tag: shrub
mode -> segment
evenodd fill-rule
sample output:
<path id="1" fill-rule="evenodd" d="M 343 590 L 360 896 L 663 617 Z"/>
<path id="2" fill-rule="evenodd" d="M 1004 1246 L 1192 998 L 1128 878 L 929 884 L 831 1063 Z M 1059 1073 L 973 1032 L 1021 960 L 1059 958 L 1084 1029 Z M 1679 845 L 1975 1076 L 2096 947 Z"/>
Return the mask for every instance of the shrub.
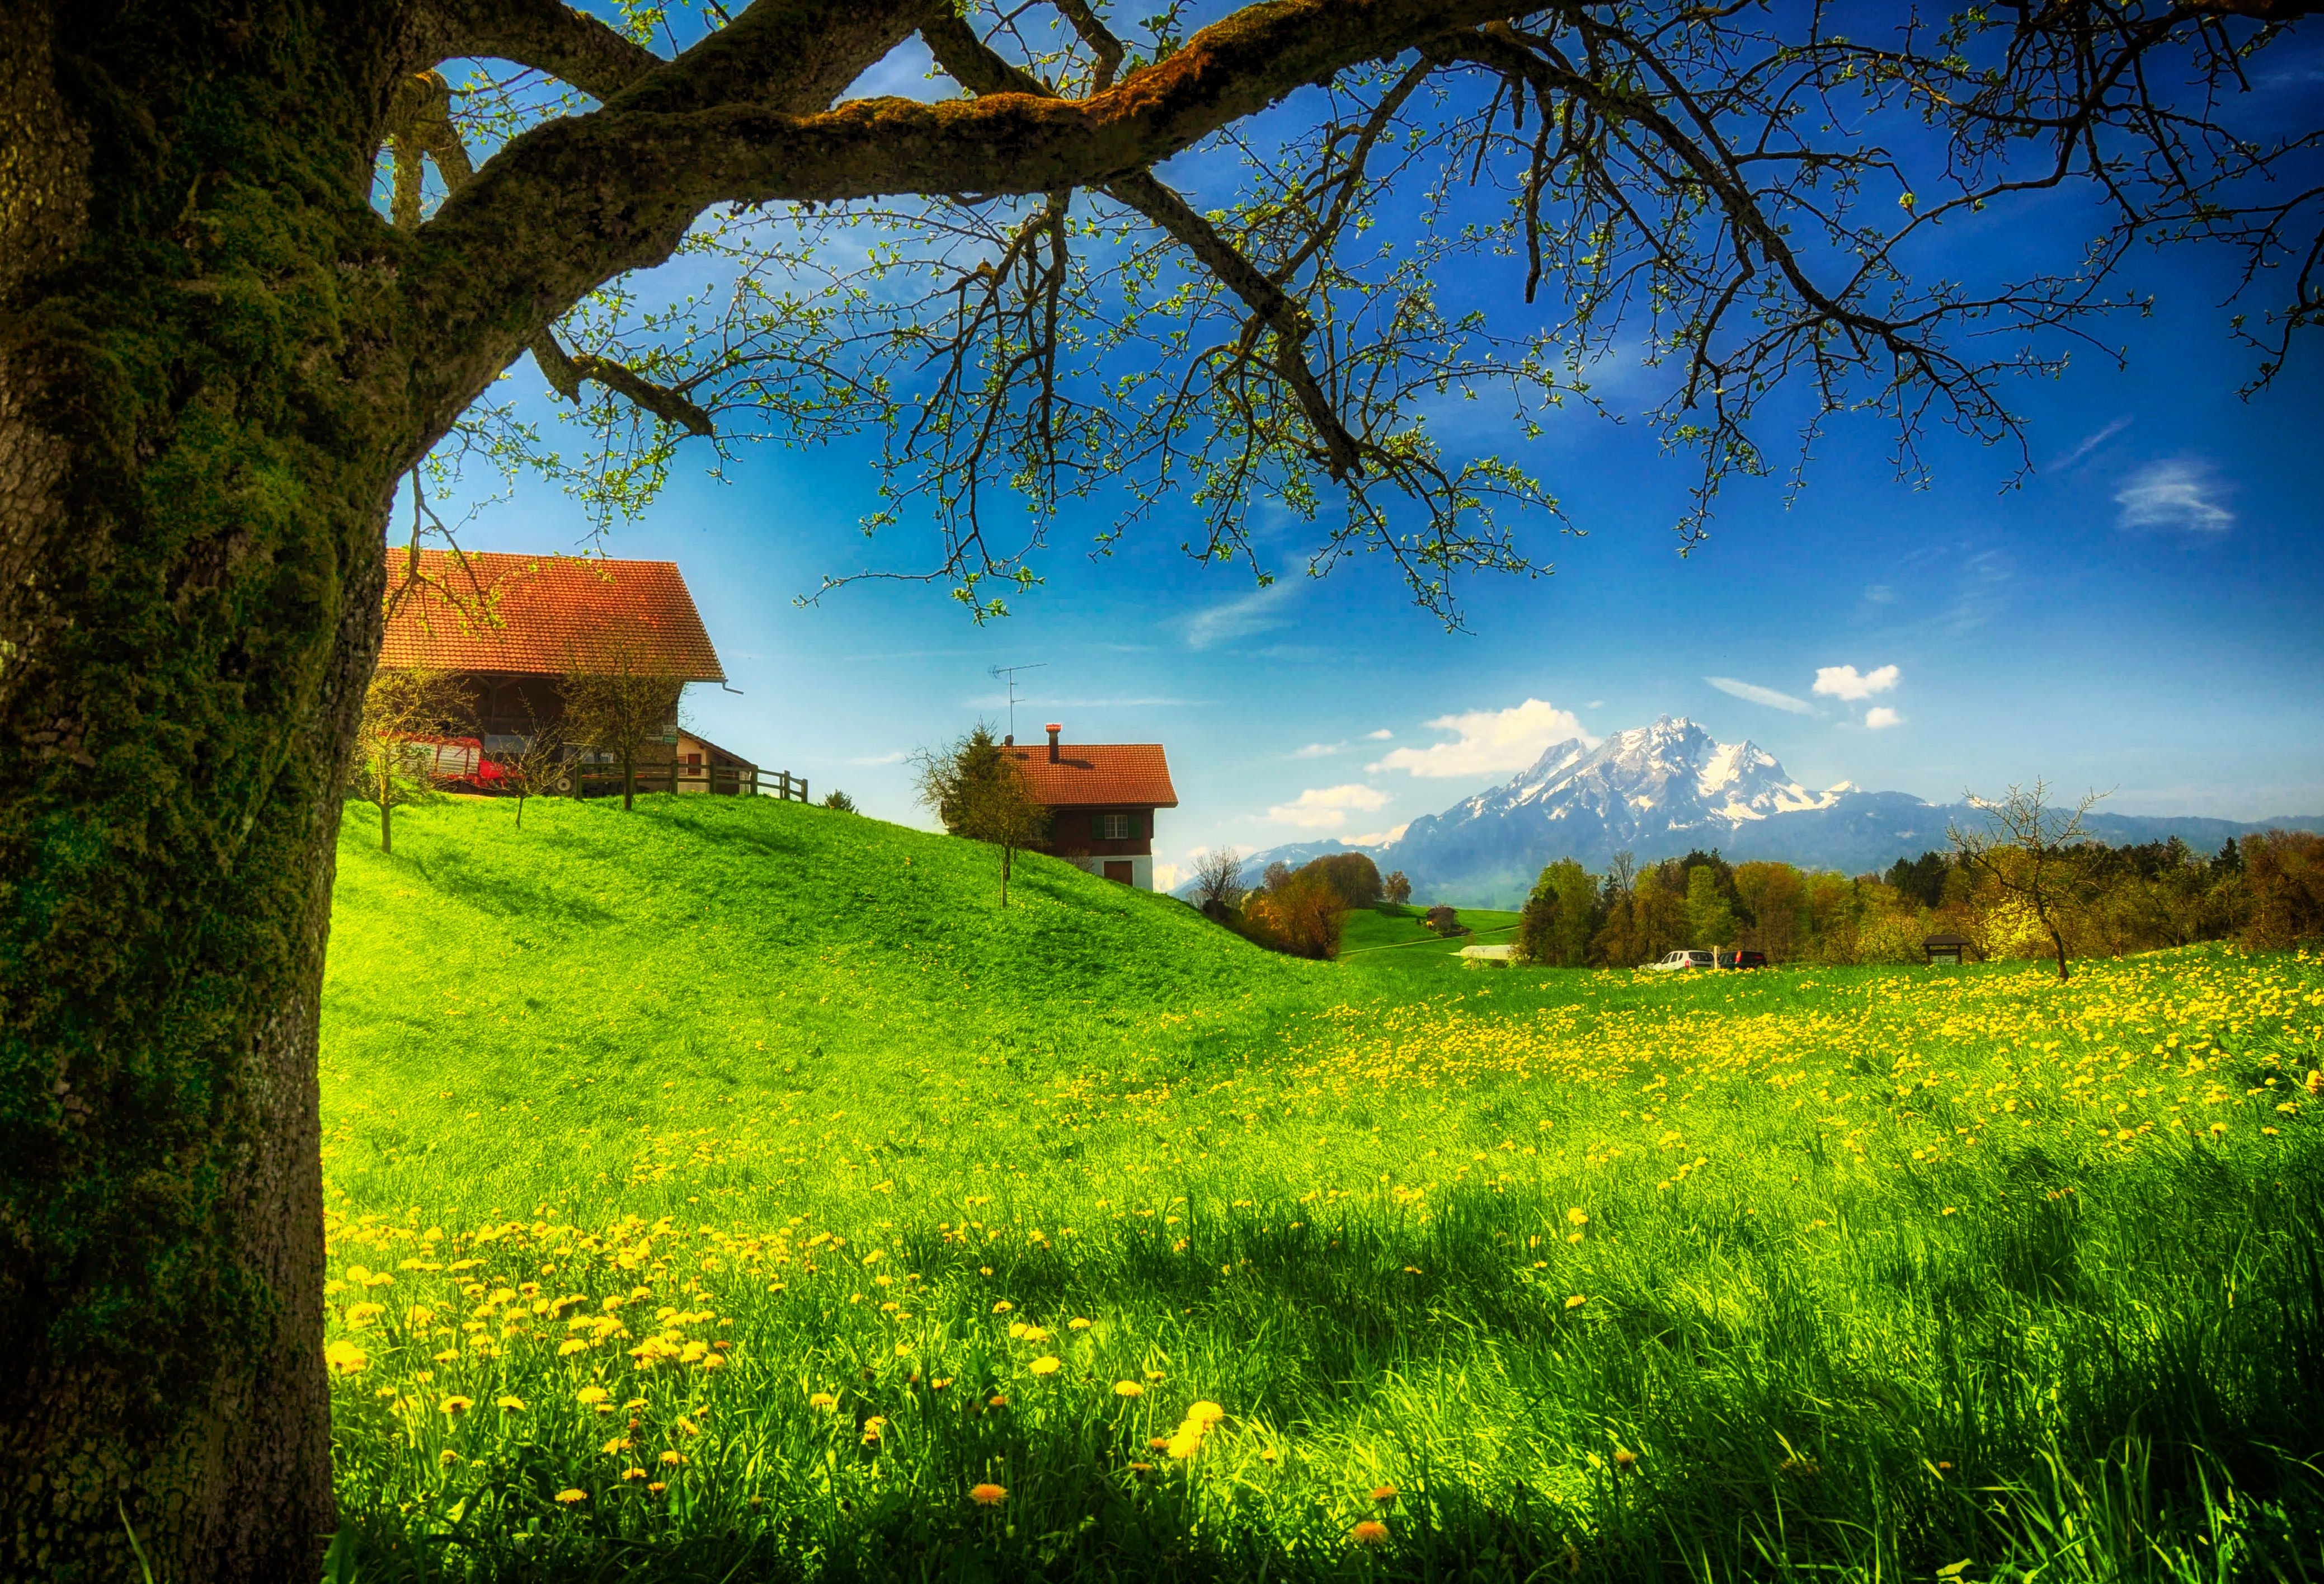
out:
<path id="1" fill-rule="evenodd" d="M 1239 934 L 1268 949 L 1296 956 L 1322 960 L 1336 953 L 1348 904 L 1320 877 L 1301 874 L 1275 889 L 1255 892 L 1246 898 L 1236 925 Z"/>
<path id="2" fill-rule="evenodd" d="M 2252 905 L 2251 919 L 2242 937 L 2247 948 L 2283 950 L 2324 938 L 2324 837 L 2310 832 L 2268 831 L 2242 843 L 2242 859 Z"/>
<path id="3" fill-rule="evenodd" d="M 850 796 L 842 790 L 834 789 L 822 801 L 822 806 L 832 811 L 852 814 L 858 812 L 857 806 Z"/>

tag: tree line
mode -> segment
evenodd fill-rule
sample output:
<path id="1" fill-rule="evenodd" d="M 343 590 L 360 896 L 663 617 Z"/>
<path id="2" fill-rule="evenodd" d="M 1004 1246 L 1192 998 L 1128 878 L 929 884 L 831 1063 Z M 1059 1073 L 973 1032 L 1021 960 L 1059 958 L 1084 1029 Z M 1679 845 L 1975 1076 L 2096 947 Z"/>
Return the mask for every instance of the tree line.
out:
<path id="1" fill-rule="evenodd" d="M 1755 949 L 1773 962 L 1852 964 L 1923 962 L 1928 936 L 1955 934 L 1980 958 L 2053 958 L 2063 974 L 2070 958 L 2115 954 L 2231 939 L 2251 949 L 2284 949 L 2324 938 L 2324 835 L 2270 830 L 2203 855 L 2178 839 L 2114 847 L 2091 839 L 2041 845 L 1973 838 L 1856 877 L 1766 861 L 1730 862 L 1715 849 L 1642 866 L 1618 852 L 1606 873 L 1594 875 L 1569 857 L 1544 868 L 1523 907 L 1516 954 L 1520 961 L 1562 966 L 1636 967 L 1677 949 Z"/>

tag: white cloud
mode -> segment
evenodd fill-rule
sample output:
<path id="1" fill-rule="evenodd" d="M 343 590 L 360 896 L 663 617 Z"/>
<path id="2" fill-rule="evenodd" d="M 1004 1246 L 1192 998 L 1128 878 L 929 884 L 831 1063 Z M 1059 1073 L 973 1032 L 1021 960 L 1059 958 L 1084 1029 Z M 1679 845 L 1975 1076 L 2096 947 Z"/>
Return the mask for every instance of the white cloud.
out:
<path id="1" fill-rule="evenodd" d="M 1893 585 L 1883 584 L 1874 584 L 1867 586 L 1863 592 L 1863 597 L 1868 603 L 1886 604 L 1895 603 L 1898 594 Z"/>
<path id="2" fill-rule="evenodd" d="M 1297 593 L 1297 584 L 1281 581 L 1196 612 L 1185 622 L 1184 639 L 1189 648 L 1204 649 L 1223 641 L 1250 636 L 1281 625 L 1289 619 L 1286 604 Z"/>
<path id="3" fill-rule="evenodd" d="M 2124 416 L 2110 422 L 2083 439 L 2064 455 L 2049 465 L 2052 471 L 2063 471 L 2081 461 L 2106 442 L 2130 427 L 2134 419 Z"/>
<path id="4" fill-rule="evenodd" d="M 881 766 L 902 762 L 908 756 L 903 751 L 896 751 L 881 755 L 850 758 L 843 762 L 852 766 Z"/>
<path id="5" fill-rule="evenodd" d="M 1891 690 L 1898 684 L 1902 673 L 1893 663 L 1860 675 L 1853 665 L 1818 668 L 1812 691 L 1817 695 L 1836 697 L 1845 701 L 1859 701 L 1876 694 Z"/>
<path id="6" fill-rule="evenodd" d="M 1366 733 L 1366 741 L 1385 741 L 1392 740 L 1394 735 L 1392 731 L 1383 728 Z"/>
<path id="7" fill-rule="evenodd" d="M 1166 892 L 1174 889 L 1184 877 L 1179 865 L 1168 862 L 1157 862 L 1153 865 L 1152 878 L 1155 890 Z"/>
<path id="8" fill-rule="evenodd" d="M 1729 677 L 1707 675 L 1702 680 L 1723 693 L 1751 702 L 1796 714 L 1812 714 L 1814 706 L 1806 701 L 1777 690 Z"/>
<path id="9" fill-rule="evenodd" d="M 2116 526 L 2127 530 L 2175 530 L 2200 534 L 2224 533 L 2234 524 L 2236 515 L 2218 502 L 2221 491 L 2206 467 L 2188 462 L 2169 461 L 2149 465 L 2133 474 L 2113 498 L 2121 508 Z"/>
<path id="10" fill-rule="evenodd" d="M 1578 738 L 1593 746 L 1600 740 L 1587 732 L 1575 714 L 1542 700 L 1529 698 L 1521 705 L 1499 711 L 1483 710 L 1441 716 L 1425 723 L 1434 731 L 1454 733 L 1454 740 L 1421 749 L 1397 748 L 1367 769 L 1375 772 L 1401 769 L 1425 778 L 1466 778 L 1511 772 L 1528 767 L 1551 743 Z"/>
<path id="11" fill-rule="evenodd" d="M 1864 722 L 1865 726 L 1871 730 L 1880 730 L 1903 724 L 1905 718 L 1890 706 L 1877 706 L 1868 711 Z"/>
<path id="12" fill-rule="evenodd" d="M 1327 744 L 1319 742 L 1311 743 L 1295 751 L 1291 757 L 1298 759 L 1313 759 L 1332 756 L 1342 751 L 1348 747 L 1346 741 Z"/>
<path id="13" fill-rule="evenodd" d="M 1349 836 L 1342 839 L 1347 845 L 1358 847 L 1379 847 L 1400 839 L 1408 827 L 1408 824 L 1400 824 L 1388 830 Z"/>
<path id="14" fill-rule="evenodd" d="M 1595 699 L 1588 702 L 1583 707 L 1593 710 L 1604 707 L 1604 701 L 1600 699 Z"/>
<path id="15" fill-rule="evenodd" d="M 1362 784 L 1347 784 L 1334 787 L 1305 789 L 1292 803 L 1269 807 L 1265 817 L 1270 822 L 1308 828 L 1335 829 L 1346 824 L 1347 811 L 1373 812 L 1388 803 L 1390 795 Z"/>

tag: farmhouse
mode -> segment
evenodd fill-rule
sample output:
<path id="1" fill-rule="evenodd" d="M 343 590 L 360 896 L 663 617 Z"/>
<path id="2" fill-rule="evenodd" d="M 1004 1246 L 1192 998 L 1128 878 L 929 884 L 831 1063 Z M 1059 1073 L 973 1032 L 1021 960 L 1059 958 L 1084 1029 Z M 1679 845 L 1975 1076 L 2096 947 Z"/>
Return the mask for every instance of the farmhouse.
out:
<path id="1" fill-rule="evenodd" d="M 477 739 L 484 759 L 521 749 L 534 731 L 564 719 L 563 677 L 576 674 L 641 673 L 691 683 L 724 683 L 723 668 L 677 565 L 667 562 L 422 550 L 414 577 L 391 608 L 381 649 L 381 667 L 442 670 L 461 682 L 472 705 L 463 735 Z M 673 715 L 647 760 L 677 790 L 734 792 L 756 783 L 756 766 L 680 726 Z"/>
<path id="2" fill-rule="evenodd" d="M 1014 759 L 1030 794 L 1048 809 L 1051 818 L 1049 839 L 1043 850 L 1101 876 L 1142 889 L 1153 889 L 1152 844 L 1155 809 L 1177 806 L 1163 747 L 1153 743 L 1069 745 L 1060 742 L 1061 724 L 1047 725 L 1047 746 L 1019 747 L 1010 739 L 1003 751 Z"/>

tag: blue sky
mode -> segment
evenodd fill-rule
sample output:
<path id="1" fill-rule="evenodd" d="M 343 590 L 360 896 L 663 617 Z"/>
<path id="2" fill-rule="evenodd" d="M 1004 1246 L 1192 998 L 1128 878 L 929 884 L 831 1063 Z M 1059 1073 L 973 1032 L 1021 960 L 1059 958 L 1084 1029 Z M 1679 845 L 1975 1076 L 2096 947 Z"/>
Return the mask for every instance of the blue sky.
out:
<path id="1" fill-rule="evenodd" d="M 1026 665 L 1015 722 L 1023 736 L 1060 719 L 1072 741 L 1157 741 L 1167 745 L 1182 806 L 1158 822 L 1157 858 L 1179 862 L 1198 847 L 1379 833 L 1505 778 L 1557 736 L 1605 733 L 1672 713 L 1769 749 L 1800 779 L 1948 797 L 2042 776 L 2068 789 L 2111 789 L 2111 810 L 2234 816 L 2324 813 L 2323 336 L 2315 331 L 2273 387 L 2241 400 L 2250 356 L 2227 339 L 2224 260 L 2190 253 L 2140 257 L 2133 281 L 2156 305 L 2106 325 L 2128 364 L 2082 353 L 2060 379 L 2015 386 L 2037 468 L 2021 488 L 2006 489 L 2015 458 L 1944 432 L 1928 437 L 1929 488 L 1897 482 L 1877 423 L 1835 424 L 1789 508 L 1774 484 L 1730 490 L 1707 543 L 1682 559 L 1668 527 L 1683 508 L 1688 463 L 1662 455 L 1646 426 L 1563 413 L 1532 444 L 1493 426 L 1440 437 L 1510 454 L 1541 476 L 1584 538 L 1545 520 L 1518 523 L 1525 548 L 1556 569 L 1538 581 L 1471 579 L 1464 593 L 1469 631 L 1447 634 L 1375 559 L 1308 580 L 1296 533 L 1261 539 L 1278 584 L 1260 592 L 1247 570 L 1195 566 L 1176 548 L 1185 533 L 1166 513 L 1099 561 L 1084 552 L 1120 502 L 1099 500 L 1069 507 L 1010 618 L 977 628 L 939 586 L 864 583 L 798 608 L 825 575 L 925 557 L 929 540 L 900 527 L 868 547 L 856 524 L 877 502 L 869 447 L 752 448 L 717 483 L 693 456 L 642 520 L 613 530 L 606 553 L 679 563 L 739 694 L 691 688 L 687 709 L 701 731 L 765 765 L 850 791 L 869 814 L 920 824 L 902 757 L 1006 712 L 991 666 Z M 1970 276 L 2033 253 L 2067 257 L 2089 227 L 2074 200 L 2053 198 L 1950 238 L 1946 268 Z M 587 527 L 555 488 L 529 483 L 462 533 L 467 548 L 551 552 L 576 548 Z M 1646 383 L 1613 369 L 1605 388 L 1618 402 L 1643 398 Z M 2312 71 L 2282 89 L 2311 107 L 2324 93 Z"/>

